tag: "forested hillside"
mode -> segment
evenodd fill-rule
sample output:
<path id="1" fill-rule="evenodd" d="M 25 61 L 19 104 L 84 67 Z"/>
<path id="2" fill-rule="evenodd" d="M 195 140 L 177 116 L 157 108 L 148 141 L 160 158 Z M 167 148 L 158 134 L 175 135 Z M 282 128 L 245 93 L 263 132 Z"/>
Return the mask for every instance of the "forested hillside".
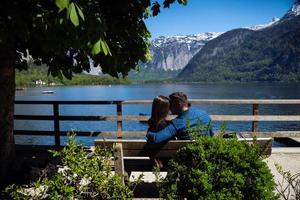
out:
<path id="1" fill-rule="evenodd" d="M 44 84 L 36 84 L 37 81 L 41 82 L 39 83 L 44 83 L 45 86 L 52 85 L 52 86 L 57 85 L 102 85 L 123 84 L 130 84 L 131 82 L 130 80 L 126 79 L 119 79 L 106 75 L 96 75 L 82 74 L 74 75 L 74 76 L 71 81 L 65 78 L 61 79 L 57 78 L 54 78 L 50 75 L 48 75 L 47 67 L 45 66 L 32 66 L 26 71 L 21 71 L 17 70 L 16 73 L 16 86 L 19 87 L 30 87 L 34 86 L 43 85 Z"/>
<path id="2" fill-rule="evenodd" d="M 191 60 L 178 76 L 179 80 L 188 81 L 240 81 L 244 82 L 251 81 L 283 81 L 296 82 L 300 81 L 300 16 L 298 12 L 292 12 L 298 10 L 294 8 L 300 5 L 298 1 L 293 7 L 290 12 L 285 15 L 281 20 L 266 28 L 256 31 L 248 29 L 238 29 L 227 32 L 216 38 L 208 42 Z"/>

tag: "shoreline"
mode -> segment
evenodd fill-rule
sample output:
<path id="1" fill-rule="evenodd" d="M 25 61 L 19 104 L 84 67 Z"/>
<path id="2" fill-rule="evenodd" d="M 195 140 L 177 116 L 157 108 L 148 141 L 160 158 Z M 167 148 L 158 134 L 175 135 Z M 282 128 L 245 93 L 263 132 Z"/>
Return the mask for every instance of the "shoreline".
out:
<path id="1" fill-rule="evenodd" d="M 36 86 L 16 85 L 16 90 L 20 90 L 20 91 L 24 90 L 28 88 L 37 88 L 54 87 L 52 88 L 59 87 L 79 86 L 107 86 L 126 85 L 156 85 L 160 84 L 165 85 L 172 85 L 170 84 L 179 85 L 191 85 L 202 84 L 209 85 L 220 84 L 233 85 L 238 84 L 242 85 L 261 84 L 263 85 L 268 84 L 300 84 L 300 82 L 161 82 L 157 81 L 159 82 L 141 82 L 121 83 L 101 84 L 64 84 L 50 85 Z"/>

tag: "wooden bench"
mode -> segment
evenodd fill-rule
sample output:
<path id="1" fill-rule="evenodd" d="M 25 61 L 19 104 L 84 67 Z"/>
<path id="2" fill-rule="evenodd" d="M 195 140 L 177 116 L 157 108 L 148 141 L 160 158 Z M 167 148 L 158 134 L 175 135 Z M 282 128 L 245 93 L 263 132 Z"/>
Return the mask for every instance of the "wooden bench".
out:
<path id="1" fill-rule="evenodd" d="M 99 139 L 95 141 L 95 146 L 97 146 L 113 148 L 114 154 L 114 164 L 115 172 L 120 175 L 125 176 L 127 171 L 130 176 L 130 172 L 135 171 L 152 171 L 154 162 L 153 163 L 153 158 L 157 158 L 165 163 L 170 159 L 175 156 L 176 152 L 182 147 L 193 142 L 194 141 L 188 140 L 173 140 L 163 144 L 151 144 L 144 140 L 132 140 L 116 139 L 110 140 Z M 271 155 L 272 138 L 256 138 L 256 140 L 261 147 L 266 148 L 265 154 Z M 255 140 L 252 138 L 238 138 L 242 142 L 252 143 Z M 164 171 L 164 169 L 161 170 Z"/>

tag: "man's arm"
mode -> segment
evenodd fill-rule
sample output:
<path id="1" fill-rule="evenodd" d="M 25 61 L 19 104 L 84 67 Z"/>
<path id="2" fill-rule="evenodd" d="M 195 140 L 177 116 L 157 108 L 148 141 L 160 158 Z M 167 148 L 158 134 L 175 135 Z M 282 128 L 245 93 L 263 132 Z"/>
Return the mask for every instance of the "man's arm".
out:
<path id="1" fill-rule="evenodd" d="M 164 142 L 169 140 L 175 136 L 176 134 L 176 130 L 173 124 L 171 122 L 169 125 L 160 131 L 156 132 L 154 132 L 148 131 L 146 136 L 149 142 L 156 144 Z"/>

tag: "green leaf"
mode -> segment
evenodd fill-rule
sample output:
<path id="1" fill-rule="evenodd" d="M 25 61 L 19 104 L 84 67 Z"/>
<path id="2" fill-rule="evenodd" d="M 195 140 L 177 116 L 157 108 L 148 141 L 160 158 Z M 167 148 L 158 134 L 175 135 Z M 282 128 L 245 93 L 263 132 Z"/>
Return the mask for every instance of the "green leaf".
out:
<path id="1" fill-rule="evenodd" d="M 108 46 L 106 42 L 103 38 L 100 38 L 93 46 L 92 50 L 91 51 L 92 54 L 95 55 L 100 54 L 98 53 L 103 52 L 105 56 L 106 55 L 112 55 Z"/>
<path id="2" fill-rule="evenodd" d="M 75 4 L 77 11 L 79 15 L 83 21 L 85 20 L 84 15 L 80 7 L 76 4 Z"/>
<path id="3" fill-rule="evenodd" d="M 66 8 L 70 7 L 69 6 L 69 0 L 56 0 L 55 3 L 58 8 L 59 8 L 59 12 L 60 12 Z"/>
<path id="4" fill-rule="evenodd" d="M 187 5 L 188 1 L 189 0 L 178 0 L 179 5 L 180 4 Z"/>
<path id="5" fill-rule="evenodd" d="M 71 3 L 69 7 L 70 18 L 72 23 L 75 25 L 73 26 L 77 26 L 75 27 L 79 26 L 79 21 L 78 17 L 74 3 Z"/>
<path id="6" fill-rule="evenodd" d="M 101 43 L 102 49 L 105 55 L 108 55 L 109 53 L 110 57 L 112 55 L 109 48 L 107 43 L 105 42 L 107 41 L 101 40 Z"/>
<path id="7" fill-rule="evenodd" d="M 99 39 L 93 46 L 92 50 L 91 51 L 92 54 L 95 55 L 99 54 L 101 50 L 100 41 L 102 39 Z"/>
<path id="8" fill-rule="evenodd" d="M 100 41 L 101 47 L 103 51 L 103 52 L 106 56 L 108 53 L 108 51 L 105 44 L 107 44 L 102 41 Z"/>

